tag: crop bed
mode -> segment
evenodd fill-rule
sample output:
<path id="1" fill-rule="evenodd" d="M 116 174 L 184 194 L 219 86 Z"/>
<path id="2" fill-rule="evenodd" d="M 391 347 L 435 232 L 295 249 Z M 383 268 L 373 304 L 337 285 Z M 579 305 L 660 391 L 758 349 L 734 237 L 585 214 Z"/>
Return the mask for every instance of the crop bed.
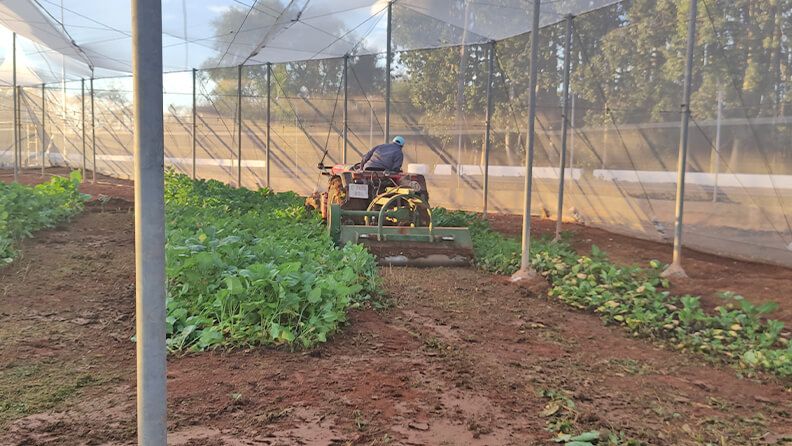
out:
<path id="1" fill-rule="evenodd" d="M 588 305 L 584 312 L 561 300 L 554 287 L 566 286 L 560 278 L 527 288 L 513 285 L 505 277 L 474 268 L 386 268 L 379 271 L 379 297 L 361 289 L 345 311 L 346 319 L 326 341 L 305 348 L 296 335 L 294 343 L 272 336 L 239 342 L 226 327 L 234 318 L 211 320 L 223 335 L 224 348 L 211 345 L 199 353 L 194 342 L 168 358 L 169 445 L 211 444 L 500 445 L 587 443 L 601 445 L 784 444 L 790 433 L 790 378 L 691 348 L 679 352 L 668 336 L 641 332 L 636 336 L 617 319 Z M 97 198 L 102 194 L 131 198 L 129 186 L 101 181 L 80 188 L 94 197 L 68 225 L 60 225 L 19 242 L 20 256 L 0 272 L 0 444 L 135 444 L 134 354 L 134 251 L 132 202 Z M 783 292 L 792 272 L 768 267 L 752 277 L 753 294 L 731 270 L 760 271 L 756 265 L 692 254 L 689 258 L 692 265 L 723 271 L 714 287 L 695 277 L 683 286 L 699 290 L 706 315 L 715 314 L 709 290 L 736 288 L 756 307 L 778 294 L 782 318 L 791 303 Z M 643 267 L 634 277 L 654 277 L 649 261 L 668 247 L 650 246 L 583 227 L 571 227 L 566 244 L 548 244 L 540 252 L 563 248 L 570 271 L 559 277 L 587 281 L 569 273 L 583 257 L 631 271 L 621 259 L 641 245 Z M 183 202 L 177 196 L 169 198 L 169 253 L 200 233 L 198 226 L 226 227 L 208 220 L 236 210 L 215 208 L 204 200 Z M 265 259 L 222 268 L 215 293 L 235 287 L 224 278 Z M 321 237 L 321 228 L 309 215 L 298 215 L 294 230 Z M 492 244 L 515 243 L 487 230 L 477 241 L 477 251 L 490 236 Z M 294 197 L 261 191 L 256 201 L 284 200 L 288 209 Z M 613 261 L 590 255 L 592 244 L 605 247 Z M 343 251 L 327 251 L 334 272 Z M 374 280 L 362 268 L 354 281 Z M 201 305 L 193 313 L 201 317 L 213 310 Z M 214 187 L 207 183 L 188 183 L 180 188 Z M 511 264 L 509 254 L 491 264 Z M 270 230 L 251 223 L 245 231 Z M 679 285 L 671 285 L 669 298 L 675 299 Z M 179 284 L 169 283 L 170 299 Z M 544 233 L 544 223 L 539 219 L 534 226 Z"/>

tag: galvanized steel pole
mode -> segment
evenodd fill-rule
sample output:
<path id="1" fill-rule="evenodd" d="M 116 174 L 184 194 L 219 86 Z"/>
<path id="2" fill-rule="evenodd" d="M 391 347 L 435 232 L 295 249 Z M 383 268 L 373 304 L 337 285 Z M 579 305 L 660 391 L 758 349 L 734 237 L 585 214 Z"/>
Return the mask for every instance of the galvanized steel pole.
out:
<path id="1" fill-rule="evenodd" d="M 85 80 L 83 77 L 81 80 L 81 127 L 82 149 L 82 180 L 84 183 L 87 169 L 86 153 L 85 120 Z"/>
<path id="2" fill-rule="evenodd" d="M 162 23 L 161 0 L 133 0 L 132 9 L 134 120 L 134 152 L 136 301 L 137 389 L 137 410 L 138 444 L 148 446 L 166 446 L 166 338 L 165 275 L 164 164 L 162 50 Z"/>
<path id="3" fill-rule="evenodd" d="M 238 111 L 237 116 L 238 120 L 237 125 L 237 187 L 242 188 L 242 65 L 239 65 L 238 70 L 237 95 L 237 109 Z"/>
<path id="4" fill-rule="evenodd" d="M 196 178 L 196 165 L 197 127 L 196 93 L 196 85 L 197 69 L 192 68 L 192 132 L 191 136 L 192 142 L 192 179 L 195 180 Z"/>
<path id="5" fill-rule="evenodd" d="M 483 218 L 486 219 L 488 215 L 488 199 L 489 177 L 489 158 L 491 146 L 491 124 L 493 109 L 492 86 L 494 78 L 495 40 L 490 43 L 488 58 L 488 70 L 486 94 L 487 99 L 486 118 L 485 143 L 484 154 L 483 179 Z"/>
<path id="6" fill-rule="evenodd" d="M 347 53 L 344 57 L 343 70 L 343 88 L 344 92 L 343 109 L 343 142 L 342 163 L 347 164 L 348 136 L 348 68 L 349 56 Z"/>
<path id="7" fill-rule="evenodd" d="M 385 143 L 388 143 L 390 139 L 390 120 L 391 86 L 391 75 L 392 53 L 392 1 L 389 1 L 387 8 L 387 12 L 386 53 L 386 81 L 385 104 L 385 133 L 384 137 Z"/>
<path id="8" fill-rule="evenodd" d="M 557 218 L 555 234 L 555 239 L 559 241 L 563 216 L 563 210 L 567 146 L 567 136 L 569 124 L 569 86 L 570 80 L 571 58 L 570 54 L 572 37 L 573 17 L 571 14 L 566 17 L 566 32 L 564 52 L 563 94 L 562 130 L 561 141 L 561 149 L 559 173 L 559 188 L 557 206 Z"/>
<path id="9" fill-rule="evenodd" d="M 13 149 L 14 151 L 13 155 L 14 167 L 13 171 L 14 177 L 14 182 L 18 181 L 19 173 L 19 156 L 20 158 L 19 150 L 19 139 L 17 123 L 18 123 L 18 109 L 17 86 L 16 54 L 16 35 L 15 31 L 12 35 L 12 67 L 13 105 L 13 121 L 12 125 L 13 129 Z"/>
<path id="10" fill-rule="evenodd" d="M 526 164 L 526 176 L 524 190 L 524 196 L 523 223 L 520 270 L 511 277 L 513 281 L 536 278 L 536 273 L 530 263 L 530 239 L 531 217 L 532 172 L 534 157 L 536 106 L 537 93 L 536 95 L 538 62 L 540 6 L 541 0 L 533 0 L 533 12 L 531 34 L 531 46 L 529 92 L 529 109 L 528 150 Z"/>
<path id="11" fill-rule="evenodd" d="M 690 0 L 690 6 L 687 41 L 687 57 L 684 81 L 684 95 L 682 107 L 682 118 L 678 160 L 675 217 L 673 263 L 661 274 L 665 277 L 687 277 L 682 265 L 682 246 L 683 216 L 685 185 L 686 162 L 688 145 L 690 110 L 691 80 L 692 76 L 693 53 L 695 48 L 696 30 L 697 0 Z"/>
<path id="12" fill-rule="evenodd" d="M 45 96 L 45 86 L 44 82 L 41 86 L 41 92 L 42 96 L 41 105 L 42 112 L 41 131 L 41 138 L 40 138 L 42 146 L 41 153 L 41 177 L 43 177 L 45 173 L 45 160 L 47 147 L 46 142 L 46 119 Z"/>
<path id="13" fill-rule="evenodd" d="M 271 189 L 270 178 L 270 161 L 271 129 L 271 76 L 272 74 L 271 63 L 267 63 L 267 105 L 266 128 L 266 138 L 267 136 L 265 151 L 266 181 L 266 187 Z"/>
<path id="14" fill-rule="evenodd" d="M 92 149 L 92 183 L 96 183 L 96 170 L 97 166 L 96 161 L 96 145 L 95 122 L 95 103 L 94 84 L 94 80 L 93 75 L 90 79 L 90 96 L 91 118 L 91 127 Z"/>
<path id="15" fill-rule="evenodd" d="M 712 200 L 714 204 L 718 201 L 718 186 L 720 163 L 721 128 L 722 120 L 723 92 L 719 82 L 718 86 L 717 109 L 715 146 L 714 175 L 713 199 Z"/>

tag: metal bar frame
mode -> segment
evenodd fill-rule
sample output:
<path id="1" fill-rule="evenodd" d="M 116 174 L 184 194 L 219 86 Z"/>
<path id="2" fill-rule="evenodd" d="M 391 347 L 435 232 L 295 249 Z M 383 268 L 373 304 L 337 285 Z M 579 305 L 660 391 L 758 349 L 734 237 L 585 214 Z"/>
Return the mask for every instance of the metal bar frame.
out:
<path id="1" fill-rule="evenodd" d="M 95 114 L 95 102 L 94 79 L 93 74 L 90 79 L 90 97 L 91 119 L 91 127 L 92 149 L 92 183 L 96 183 L 96 173 L 97 167 L 96 160 L 97 156 L 96 151 Z"/>
<path id="2" fill-rule="evenodd" d="M 242 188 L 242 71 L 243 65 L 238 65 L 237 94 L 237 118 L 238 120 L 237 125 L 237 187 Z"/>
<path id="3" fill-rule="evenodd" d="M 45 97 L 46 99 L 45 90 L 45 85 L 46 84 L 42 83 L 41 88 L 41 92 L 42 96 L 41 103 L 42 116 L 41 125 L 41 138 L 40 138 L 42 147 L 41 148 L 41 177 L 44 177 L 45 173 L 45 161 L 47 148 L 46 139 L 46 116 Z"/>
<path id="4" fill-rule="evenodd" d="M 191 136 L 192 150 L 192 179 L 195 180 L 196 178 L 196 158 L 197 136 L 197 120 L 196 97 L 196 85 L 197 69 L 193 68 L 192 71 L 192 123 L 191 128 L 192 132 Z"/>
<path id="5" fill-rule="evenodd" d="M 16 182 L 18 181 L 20 170 L 20 160 L 18 126 L 18 97 L 16 57 L 16 35 L 15 31 L 12 35 L 12 67 L 13 105 L 13 122 L 12 126 L 13 130 L 14 166 L 13 170 L 14 180 Z"/>
<path id="6" fill-rule="evenodd" d="M 485 220 L 488 216 L 488 200 L 489 178 L 489 159 L 491 147 L 491 124 L 493 109 L 492 87 L 494 79 L 494 66 L 496 46 L 496 41 L 490 43 L 488 58 L 488 71 L 486 93 L 487 102 L 486 111 L 484 161 L 483 172 L 483 205 L 482 213 Z"/>
<path id="7" fill-rule="evenodd" d="M 137 395 L 137 421 L 138 443 L 147 446 L 165 446 L 167 442 L 166 405 L 166 316 L 165 293 L 166 285 L 165 264 L 164 164 L 162 33 L 162 19 L 161 0 L 132 0 L 132 25 L 134 116 L 134 154 L 136 301 Z"/>
<path id="8" fill-rule="evenodd" d="M 390 139 L 391 91 L 391 67 L 393 55 L 392 52 L 392 6 L 393 2 L 389 0 L 387 8 L 387 19 L 386 42 L 386 81 L 385 104 L 385 129 L 384 142 L 388 143 Z"/>
<path id="9" fill-rule="evenodd" d="M 524 191 L 523 225 L 522 236 L 520 269 L 512 277 L 512 281 L 527 280 L 532 280 L 536 278 L 537 274 L 530 264 L 530 242 L 532 187 L 535 138 L 536 105 L 537 95 L 536 91 L 538 64 L 539 34 L 539 21 L 541 9 L 541 0 L 533 0 L 533 12 L 531 34 L 531 44 L 529 92 L 529 107 L 528 150 L 526 164 L 526 175 Z"/>
<path id="10" fill-rule="evenodd" d="M 563 97 L 562 127 L 561 140 L 561 150 L 559 168 L 559 187 L 557 203 L 557 218 L 555 232 L 555 241 L 559 240 L 560 236 L 563 218 L 563 212 L 567 148 L 567 142 L 569 122 L 569 90 L 571 63 L 571 49 L 573 25 L 573 16 L 569 14 L 566 18 L 566 31 L 564 47 Z"/>
<path id="11" fill-rule="evenodd" d="M 343 89 L 344 93 L 343 106 L 343 140 L 342 163 L 347 164 L 348 148 L 348 73 L 349 53 L 344 55 L 343 74 Z"/>
<path id="12" fill-rule="evenodd" d="M 695 49 L 697 6 L 697 0 L 690 0 L 689 7 L 689 13 L 685 70 L 681 125 L 677 174 L 673 258 L 672 262 L 662 274 L 666 277 L 687 277 L 682 265 L 682 246 L 685 180 L 689 134 L 691 83 L 693 59 L 693 54 Z"/>
<path id="13" fill-rule="evenodd" d="M 266 178 L 266 187 L 271 188 L 270 178 L 271 180 L 271 166 L 270 162 L 271 144 L 271 84 L 272 70 L 271 63 L 267 63 L 267 97 L 266 120 L 266 138 L 265 156 Z"/>
<path id="14" fill-rule="evenodd" d="M 81 80 L 81 127 L 82 149 L 82 179 L 83 183 L 85 180 L 87 169 L 86 139 L 86 135 L 85 131 L 86 127 L 85 114 L 85 80 L 83 77 Z"/>

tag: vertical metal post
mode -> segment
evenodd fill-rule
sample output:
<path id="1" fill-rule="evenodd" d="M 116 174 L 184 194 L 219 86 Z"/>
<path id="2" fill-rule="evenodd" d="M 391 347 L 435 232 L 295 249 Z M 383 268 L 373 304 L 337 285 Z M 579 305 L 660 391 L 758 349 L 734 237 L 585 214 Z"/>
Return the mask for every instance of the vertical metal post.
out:
<path id="1" fill-rule="evenodd" d="M 392 53 L 392 1 L 388 1 L 387 10 L 386 53 L 386 81 L 385 104 L 385 129 L 384 142 L 388 143 L 390 139 L 390 117 L 391 95 L 391 75 Z"/>
<path id="2" fill-rule="evenodd" d="M 270 150 L 271 142 L 271 80 L 272 72 L 271 63 L 267 63 L 267 98 L 266 121 L 266 138 L 265 156 L 266 178 L 266 187 L 271 189 L 271 169 L 270 158 L 271 148 Z"/>
<path id="3" fill-rule="evenodd" d="M 192 145 L 191 149 L 192 157 L 192 179 L 196 180 L 196 158 L 197 136 L 197 119 L 196 96 L 196 87 L 197 69 L 193 68 L 192 71 L 192 126 L 191 141 Z"/>
<path id="4" fill-rule="evenodd" d="M 712 200 L 715 204 L 718 200 L 718 179 L 719 173 L 720 153 L 721 135 L 722 113 L 723 99 L 722 94 L 723 92 L 719 83 L 718 87 L 717 110 L 716 130 L 715 147 L 714 174 L 714 179 L 713 196 Z"/>
<path id="5" fill-rule="evenodd" d="M 82 177 L 83 183 L 85 180 L 87 168 L 86 143 L 86 136 L 85 131 L 86 127 L 85 112 L 85 80 L 83 77 L 81 80 L 81 127 L 82 149 Z"/>
<path id="6" fill-rule="evenodd" d="M 570 168 L 574 167 L 575 141 L 575 95 L 571 96 L 570 126 L 572 130 L 570 137 L 569 149 L 570 153 L 570 159 L 569 164 Z"/>
<path id="7" fill-rule="evenodd" d="M 343 113 L 343 140 L 342 163 L 347 165 L 348 136 L 348 73 L 349 53 L 344 56 L 343 71 L 343 88 L 344 92 Z"/>
<path id="8" fill-rule="evenodd" d="M 242 69 L 243 65 L 239 65 L 238 70 L 237 95 L 237 116 L 238 120 L 237 125 L 237 187 L 242 188 Z"/>
<path id="9" fill-rule="evenodd" d="M 95 102 L 94 81 L 93 74 L 90 79 L 90 97 L 91 119 L 91 128 L 92 150 L 92 183 L 96 183 L 96 173 L 97 167 L 96 160 L 97 156 L 96 153 L 95 112 Z"/>
<path id="10" fill-rule="evenodd" d="M 488 71 L 486 93 L 487 101 L 486 112 L 484 160 L 483 173 L 483 218 L 486 219 L 488 215 L 488 199 L 489 177 L 489 158 L 491 146 L 491 124 L 493 109 L 492 86 L 494 78 L 494 64 L 496 47 L 495 46 L 495 41 L 492 41 L 489 46 L 488 63 Z"/>
<path id="11" fill-rule="evenodd" d="M 673 257 L 672 263 L 663 273 L 663 277 L 687 277 L 682 265 L 682 241 L 686 162 L 688 145 L 690 110 L 690 102 L 693 56 L 695 44 L 697 5 L 697 0 L 690 0 L 689 7 L 690 7 L 687 40 L 687 57 L 684 81 L 684 95 L 682 107 L 682 118 L 677 171 L 677 181 Z"/>
<path id="12" fill-rule="evenodd" d="M 18 181 L 19 173 L 19 139 L 17 123 L 18 125 L 18 109 L 17 86 L 16 54 L 16 34 L 15 31 L 12 35 L 12 67 L 13 105 L 13 121 L 12 126 L 13 130 L 14 170 L 13 168 L 14 182 Z"/>
<path id="13" fill-rule="evenodd" d="M 139 444 L 149 446 L 166 446 L 166 337 L 165 276 L 164 163 L 162 31 L 161 0 L 132 0 L 133 89 L 134 93 L 134 153 L 136 304 L 137 390 L 137 427 Z"/>
<path id="14" fill-rule="evenodd" d="M 567 147 L 567 136 L 569 124 L 569 86 L 570 80 L 571 58 L 570 54 L 572 37 L 573 17 L 571 14 L 566 17 L 566 33 L 564 51 L 563 95 L 562 129 L 561 142 L 561 148 L 559 172 L 559 186 L 557 206 L 557 217 L 555 235 L 555 239 L 559 241 L 563 217 L 563 210 L 565 178 Z"/>
<path id="15" fill-rule="evenodd" d="M 41 103 L 42 116 L 41 125 L 41 139 L 40 137 L 41 145 L 41 177 L 44 177 L 45 171 L 45 162 L 47 149 L 46 138 L 46 122 L 45 91 L 45 84 L 42 82 L 41 89 L 42 98 Z"/>
<path id="16" fill-rule="evenodd" d="M 526 162 L 526 175 L 524 191 L 524 200 L 521 262 L 520 270 L 511 277 L 513 281 L 536 278 L 536 273 L 530 263 L 530 243 L 532 184 L 535 136 L 536 102 L 537 95 L 536 90 L 537 82 L 539 36 L 540 0 L 533 0 L 533 12 L 531 34 L 530 76 L 529 85 L 529 109 L 528 150 Z"/>

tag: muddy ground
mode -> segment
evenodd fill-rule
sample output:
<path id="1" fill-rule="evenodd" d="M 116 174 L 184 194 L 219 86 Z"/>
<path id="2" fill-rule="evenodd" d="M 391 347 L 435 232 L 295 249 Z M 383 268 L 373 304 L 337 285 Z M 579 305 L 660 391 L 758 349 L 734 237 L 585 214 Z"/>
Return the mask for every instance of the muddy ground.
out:
<path id="1" fill-rule="evenodd" d="M 288 445 L 309 444 L 438 445 L 514 445 L 551 444 L 552 431 L 566 425 L 575 431 L 610 430 L 618 436 L 657 445 L 718 444 L 783 444 L 784 434 L 792 434 L 792 384 L 767 377 L 743 378 L 734 370 L 627 336 L 620 328 L 605 327 L 596 316 L 572 310 L 543 296 L 543 290 L 517 287 L 504 278 L 465 268 L 410 269 L 383 268 L 386 308 L 353 311 L 348 325 L 324 346 L 304 353 L 265 349 L 207 353 L 168 358 L 169 443 L 180 445 Z M 68 225 L 42 232 L 22 244 L 22 257 L 0 271 L 0 444 L 51 445 L 135 443 L 134 344 L 129 341 L 134 325 L 133 214 L 129 200 L 99 200 Z M 781 300 L 780 315 L 790 315 L 790 271 L 691 253 L 688 271 L 693 278 L 675 286 L 675 291 L 710 294 L 730 288 L 758 300 Z M 670 248 L 581 227 L 572 227 L 575 245 L 583 250 L 594 242 L 618 261 L 628 263 L 663 257 Z M 101 180 L 99 185 L 85 184 L 84 192 L 132 199 L 128 183 Z M 552 225 L 537 220 L 541 232 Z"/>

